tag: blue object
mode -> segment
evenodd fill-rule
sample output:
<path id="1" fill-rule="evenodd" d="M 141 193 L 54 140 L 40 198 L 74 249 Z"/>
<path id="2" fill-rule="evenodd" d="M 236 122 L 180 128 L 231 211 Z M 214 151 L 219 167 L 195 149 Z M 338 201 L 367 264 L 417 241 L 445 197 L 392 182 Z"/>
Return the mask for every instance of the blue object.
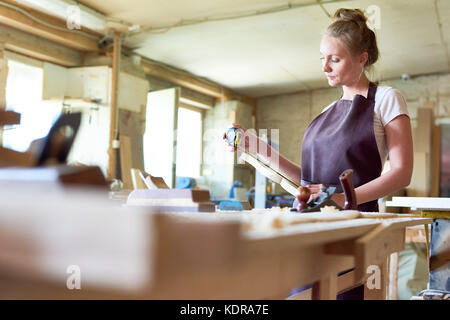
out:
<path id="1" fill-rule="evenodd" d="M 241 202 L 240 201 L 224 200 L 225 201 L 221 201 L 219 205 L 219 209 L 223 211 L 240 211 L 244 210 L 244 209 Z"/>
<path id="2" fill-rule="evenodd" d="M 243 183 L 241 181 L 237 180 L 233 182 L 230 192 L 229 197 L 231 199 L 235 198 L 234 188 L 238 187 L 242 187 L 243 185 Z"/>
<path id="3" fill-rule="evenodd" d="M 194 187 L 194 184 L 191 178 L 187 177 L 178 177 L 177 179 L 176 188 L 179 189 L 190 189 Z"/>

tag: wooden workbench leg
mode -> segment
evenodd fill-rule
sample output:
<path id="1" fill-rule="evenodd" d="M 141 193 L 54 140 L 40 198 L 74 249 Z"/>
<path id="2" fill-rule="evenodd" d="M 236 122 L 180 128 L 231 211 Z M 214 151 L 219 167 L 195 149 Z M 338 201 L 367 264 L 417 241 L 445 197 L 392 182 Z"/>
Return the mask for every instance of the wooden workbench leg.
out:
<path id="1" fill-rule="evenodd" d="M 364 286 L 364 300 L 386 300 L 387 296 L 388 280 L 388 262 L 387 260 L 382 264 L 374 267 L 374 268 L 379 267 L 379 282 L 374 278 L 378 276 L 378 272 L 373 272 L 373 274 L 369 276 Z"/>
<path id="2" fill-rule="evenodd" d="M 316 282 L 312 286 L 312 300 L 336 300 L 337 292 L 337 273 L 333 274 L 330 274 Z"/>
<path id="3" fill-rule="evenodd" d="M 398 292 L 398 254 L 397 252 L 390 254 L 389 269 L 389 300 L 397 300 Z"/>

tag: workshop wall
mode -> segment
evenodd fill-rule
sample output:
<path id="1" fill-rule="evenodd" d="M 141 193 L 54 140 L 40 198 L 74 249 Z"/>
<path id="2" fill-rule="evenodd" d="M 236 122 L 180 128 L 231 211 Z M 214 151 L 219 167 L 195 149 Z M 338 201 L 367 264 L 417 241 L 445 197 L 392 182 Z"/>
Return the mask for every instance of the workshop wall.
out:
<path id="1" fill-rule="evenodd" d="M 328 88 L 289 94 L 265 97 L 258 99 L 257 129 L 280 129 L 280 152 L 288 158 L 296 163 L 300 164 L 301 160 L 301 143 L 305 131 L 310 122 L 327 106 L 341 96 L 342 92 L 341 88 Z M 381 81 L 379 85 L 384 86 L 391 86 L 401 91 L 407 102 L 409 111 L 413 126 L 415 125 L 415 119 L 417 115 L 417 109 L 423 105 L 426 100 L 435 102 L 435 119 L 450 119 L 450 74 L 446 74 L 414 77 L 408 80 L 404 80 L 400 79 Z"/>

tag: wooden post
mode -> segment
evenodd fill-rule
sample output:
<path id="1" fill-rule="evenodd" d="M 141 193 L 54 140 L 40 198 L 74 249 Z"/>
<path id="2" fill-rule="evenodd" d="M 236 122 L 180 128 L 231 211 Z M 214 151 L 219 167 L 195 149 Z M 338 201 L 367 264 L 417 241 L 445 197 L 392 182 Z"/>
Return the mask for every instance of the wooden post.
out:
<path id="1" fill-rule="evenodd" d="M 438 125 L 434 125 L 432 131 L 431 162 L 432 162 L 431 175 L 431 184 L 430 197 L 439 197 L 440 177 L 440 168 L 441 146 L 441 127 Z"/>
<path id="2" fill-rule="evenodd" d="M 312 300 L 336 300 L 337 294 L 337 277 L 336 272 L 327 276 L 312 284 Z"/>
<path id="3" fill-rule="evenodd" d="M 390 271 L 389 280 L 389 300 L 397 300 L 398 294 L 398 252 L 395 252 L 390 255 L 389 267 Z"/>
<path id="4" fill-rule="evenodd" d="M 6 109 L 6 84 L 8 72 L 8 66 L 7 61 L 4 56 L 4 47 L 5 49 L 4 43 L 0 43 L 0 111 L 2 111 Z M 0 148 L 3 144 L 3 128 L 4 127 L 0 126 Z"/>
<path id="5" fill-rule="evenodd" d="M 117 149 L 119 148 L 118 137 L 119 139 L 118 124 L 118 94 L 119 82 L 120 66 L 121 46 L 121 42 L 120 35 L 118 32 L 114 32 L 113 55 L 112 71 L 111 102 L 110 132 L 109 160 L 108 169 L 108 178 L 113 179 L 117 177 L 116 167 L 117 163 Z"/>

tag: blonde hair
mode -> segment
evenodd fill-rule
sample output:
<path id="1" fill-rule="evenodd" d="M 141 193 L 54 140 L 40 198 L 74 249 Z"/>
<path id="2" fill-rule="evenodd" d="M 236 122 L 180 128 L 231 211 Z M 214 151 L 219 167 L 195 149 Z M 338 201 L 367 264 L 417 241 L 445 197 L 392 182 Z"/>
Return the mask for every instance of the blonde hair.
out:
<path id="1" fill-rule="evenodd" d="M 364 13 L 359 9 L 348 9 L 340 8 L 335 13 L 333 17 L 335 20 L 326 30 L 325 34 L 332 36 L 341 40 L 347 47 L 351 54 L 356 55 L 364 52 L 368 52 L 368 59 L 364 67 L 368 68 L 374 64 L 379 58 L 379 53 L 375 34 L 367 25 L 367 19 Z"/>

